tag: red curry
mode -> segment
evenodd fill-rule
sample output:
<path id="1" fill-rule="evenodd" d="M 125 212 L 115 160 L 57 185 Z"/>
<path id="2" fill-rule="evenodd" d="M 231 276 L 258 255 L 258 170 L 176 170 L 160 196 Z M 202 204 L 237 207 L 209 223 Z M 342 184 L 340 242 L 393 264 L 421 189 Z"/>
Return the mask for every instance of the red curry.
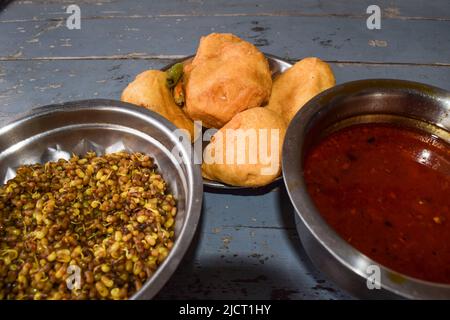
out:
<path id="1" fill-rule="evenodd" d="M 403 274 L 429 281 L 444 283 L 450 283 L 450 145 L 428 133 L 408 128 L 385 124 L 364 124 L 351 126 L 333 133 L 311 148 L 305 159 L 305 177 L 308 190 L 316 206 L 327 222 L 347 241 L 356 248 L 374 260 Z"/>

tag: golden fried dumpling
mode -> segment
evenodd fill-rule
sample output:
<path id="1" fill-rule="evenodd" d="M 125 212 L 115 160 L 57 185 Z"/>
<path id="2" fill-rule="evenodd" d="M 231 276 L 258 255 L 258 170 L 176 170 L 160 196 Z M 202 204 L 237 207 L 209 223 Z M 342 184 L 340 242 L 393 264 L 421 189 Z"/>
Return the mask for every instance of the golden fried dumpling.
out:
<path id="1" fill-rule="evenodd" d="M 221 128 L 238 113 L 247 109 L 258 107 L 267 102 L 270 96 L 272 84 L 271 74 L 267 59 L 255 46 L 231 34 L 222 34 L 214 33 L 201 38 L 197 53 L 191 64 L 185 69 L 186 111 L 193 120 L 200 120 L 205 127 Z"/>
<path id="2" fill-rule="evenodd" d="M 312 98 L 321 92 L 335 85 L 335 79 L 332 70 L 328 64 L 317 58 L 309 57 L 299 61 L 275 79 L 273 84 L 272 93 L 267 107 L 281 115 L 288 125 L 299 109 Z"/>
<path id="3" fill-rule="evenodd" d="M 262 107 L 257 107 L 239 113 L 234 117 L 212 137 L 211 141 L 205 149 L 202 170 L 203 176 L 208 179 L 219 181 L 234 186 L 255 187 L 267 185 L 279 176 L 281 172 L 281 152 L 286 130 L 286 126 L 282 118 L 272 111 Z"/>
<path id="4" fill-rule="evenodd" d="M 122 94 L 121 100 L 130 103 L 141 106 L 158 113 L 173 123 L 176 127 L 187 130 L 190 135 L 191 140 L 194 139 L 194 126 L 193 122 L 184 112 L 180 107 L 175 104 L 172 94 L 166 84 L 166 80 L 167 76 L 165 72 L 154 70 L 148 70 L 138 75 L 125 89 Z"/>

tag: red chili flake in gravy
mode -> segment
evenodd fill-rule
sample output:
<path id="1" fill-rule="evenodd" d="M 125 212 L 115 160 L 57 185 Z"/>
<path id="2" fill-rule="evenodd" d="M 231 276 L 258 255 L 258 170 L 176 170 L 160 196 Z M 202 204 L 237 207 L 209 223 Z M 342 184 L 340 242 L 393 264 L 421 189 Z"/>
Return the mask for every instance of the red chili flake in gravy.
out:
<path id="1" fill-rule="evenodd" d="M 450 283 L 450 145 L 428 133 L 404 127 L 385 124 L 366 124 L 351 126 L 333 133 L 314 146 L 307 154 L 305 160 L 305 178 L 308 190 L 316 206 L 327 222 L 346 240 L 356 248 L 379 263 L 407 275 L 429 281 L 444 283 Z"/>

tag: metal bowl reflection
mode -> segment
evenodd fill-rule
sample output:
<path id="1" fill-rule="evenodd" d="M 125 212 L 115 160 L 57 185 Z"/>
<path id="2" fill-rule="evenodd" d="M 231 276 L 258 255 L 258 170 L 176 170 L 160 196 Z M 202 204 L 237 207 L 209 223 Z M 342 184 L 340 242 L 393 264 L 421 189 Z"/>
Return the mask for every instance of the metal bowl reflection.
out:
<path id="1" fill-rule="evenodd" d="M 190 162 L 190 150 L 184 146 L 173 132 L 175 128 L 171 123 L 159 115 L 143 108 L 139 108 L 123 102 L 99 99 L 72 102 L 35 109 L 26 116 L 7 125 L 0 129 L 0 181 L 5 182 L 15 176 L 15 169 L 21 165 L 56 161 L 61 158 L 69 158 L 71 154 L 84 154 L 89 151 L 94 151 L 100 154 L 122 151 L 135 152 L 142 152 L 153 157 L 164 178 L 169 184 L 170 190 L 177 200 L 178 210 L 175 226 L 175 244 L 165 261 L 161 264 L 155 273 L 131 299 L 150 299 L 161 289 L 176 269 L 190 245 L 197 227 L 200 215 L 203 191 L 199 166 Z M 172 152 L 175 147 L 187 161 L 179 161 Z"/>
<path id="2" fill-rule="evenodd" d="M 332 280 L 355 296 L 366 298 L 387 298 L 446 299 L 450 298 L 450 285 L 434 283 L 412 278 L 378 264 L 347 243 L 328 225 L 316 209 L 307 191 L 303 175 L 303 158 L 309 147 L 317 141 L 331 132 L 352 124 L 380 122 L 387 123 L 399 123 L 431 132 L 450 143 L 450 95 L 447 91 L 420 83 L 397 80 L 375 79 L 357 81 L 341 84 L 326 91 L 309 101 L 297 114 L 289 125 L 284 143 L 282 161 L 284 180 L 291 200 L 296 210 L 297 229 L 304 247 L 311 259 L 319 269 L 326 273 Z M 371 265 L 379 265 L 381 290 L 368 289 L 367 282 Z"/>

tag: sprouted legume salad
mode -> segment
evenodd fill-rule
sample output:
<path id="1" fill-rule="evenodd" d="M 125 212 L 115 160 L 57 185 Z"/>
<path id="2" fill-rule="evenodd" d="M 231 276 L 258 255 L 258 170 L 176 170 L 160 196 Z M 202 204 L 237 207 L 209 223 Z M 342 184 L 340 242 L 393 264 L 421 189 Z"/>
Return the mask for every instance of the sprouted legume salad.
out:
<path id="1" fill-rule="evenodd" d="M 167 256 L 174 243 L 174 223 L 177 212 L 176 201 L 170 193 L 152 158 L 143 154 L 122 152 L 98 156 L 91 151 L 83 157 L 73 156 L 68 160 L 23 166 L 17 169 L 17 175 L 0 188 L 0 299 L 126 299 L 135 293 L 154 272 Z"/>

